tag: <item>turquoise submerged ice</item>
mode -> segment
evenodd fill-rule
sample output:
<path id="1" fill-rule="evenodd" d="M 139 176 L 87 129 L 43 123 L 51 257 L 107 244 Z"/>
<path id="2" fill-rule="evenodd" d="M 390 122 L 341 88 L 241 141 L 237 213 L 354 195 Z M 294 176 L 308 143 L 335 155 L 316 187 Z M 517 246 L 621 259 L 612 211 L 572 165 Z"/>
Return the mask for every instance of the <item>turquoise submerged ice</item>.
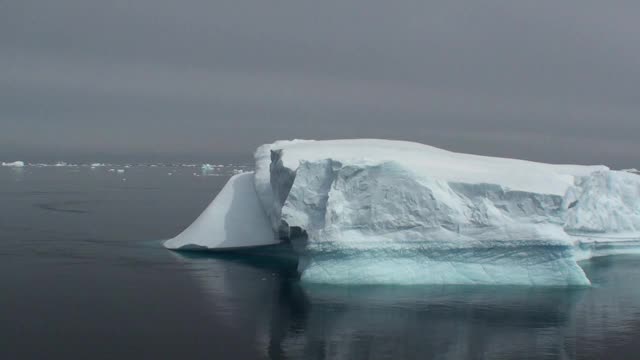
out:
<path id="1" fill-rule="evenodd" d="M 260 147 L 256 152 L 256 172 L 242 175 L 242 184 L 254 183 L 251 189 L 222 191 L 206 212 L 185 232 L 164 244 L 171 249 L 215 249 L 273 244 L 278 239 L 290 242 L 299 257 L 299 270 L 303 281 L 338 284 L 507 284 L 530 285 L 586 285 L 590 283 L 577 261 L 594 256 L 638 252 L 640 241 L 640 176 L 629 172 L 613 171 L 603 166 L 556 165 L 455 153 L 416 143 L 396 141 L 359 139 L 324 141 L 282 141 Z M 255 235 L 234 236 L 237 228 L 251 228 Z M 235 176 L 229 184 L 240 183 Z"/>

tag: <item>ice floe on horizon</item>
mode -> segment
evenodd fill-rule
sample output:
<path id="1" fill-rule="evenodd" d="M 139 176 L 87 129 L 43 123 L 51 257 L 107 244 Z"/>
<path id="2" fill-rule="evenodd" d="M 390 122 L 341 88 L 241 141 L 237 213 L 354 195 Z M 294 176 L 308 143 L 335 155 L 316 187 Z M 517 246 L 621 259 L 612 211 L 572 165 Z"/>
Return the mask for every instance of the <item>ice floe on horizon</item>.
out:
<path id="1" fill-rule="evenodd" d="M 221 170 L 227 168 L 232 168 L 236 167 L 241 168 L 251 167 L 249 165 L 239 164 L 231 164 L 227 165 L 203 163 L 204 164 L 183 163 L 117 163 L 95 162 L 89 162 L 73 163 L 65 161 L 60 161 L 49 163 L 42 162 L 28 163 L 21 161 L 14 161 L 12 162 L 0 162 L 0 166 L 5 167 L 87 167 L 91 168 L 116 167 L 124 168 L 145 167 L 155 168 L 159 167 L 172 168 L 195 168 L 199 167 L 202 170 Z"/>
<path id="2" fill-rule="evenodd" d="M 169 176 L 182 176 L 184 175 L 198 177 L 227 177 L 253 170 L 252 166 L 244 164 L 227 165 L 208 163 L 197 164 L 185 163 L 123 163 L 92 162 L 80 163 L 74 163 L 63 161 L 48 163 L 26 163 L 22 161 L 16 161 L 14 162 L 0 162 L 0 167 L 18 169 L 18 168 L 45 169 L 59 169 L 62 171 L 79 172 L 83 169 L 97 173 L 101 172 L 122 174 L 129 171 L 139 171 L 161 169 Z"/>

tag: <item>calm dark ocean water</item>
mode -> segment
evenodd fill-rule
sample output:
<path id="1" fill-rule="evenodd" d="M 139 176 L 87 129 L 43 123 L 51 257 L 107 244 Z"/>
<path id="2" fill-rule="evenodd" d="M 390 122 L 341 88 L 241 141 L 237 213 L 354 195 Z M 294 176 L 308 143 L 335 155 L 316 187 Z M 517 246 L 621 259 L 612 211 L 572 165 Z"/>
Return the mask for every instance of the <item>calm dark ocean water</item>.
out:
<path id="1" fill-rule="evenodd" d="M 103 168 L 27 168 L 21 169 L 0 168 L 0 359 L 252 359 L 256 358 L 357 359 L 639 359 L 640 342 L 640 257 L 611 257 L 595 259 L 582 264 L 595 285 L 590 288 L 462 287 L 354 287 L 306 286 L 296 280 L 295 264 L 274 254 L 239 254 L 217 255 L 179 254 L 162 249 L 160 240 L 174 236 L 196 218 L 224 184 L 229 176 L 194 176 L 198 168 L 132 167 L 122 174 Z"/>

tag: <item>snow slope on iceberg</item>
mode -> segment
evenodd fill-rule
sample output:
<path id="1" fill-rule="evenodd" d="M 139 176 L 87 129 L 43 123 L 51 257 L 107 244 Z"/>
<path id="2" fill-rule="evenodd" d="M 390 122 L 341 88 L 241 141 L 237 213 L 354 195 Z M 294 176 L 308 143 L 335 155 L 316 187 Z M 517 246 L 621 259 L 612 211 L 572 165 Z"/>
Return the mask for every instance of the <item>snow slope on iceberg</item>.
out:
<path id="1" fill-rule="evenodd" d="M 274 237 L 268 220 L 261 208 L 254 189 L 253 173 L 243 173 L 232 177 L 204 212 L 197 218 L 193 224 L 176 237 L 165 242 L 164 246 L 170 249 L 193 250 L 219 250 L 275 244 L 279 242 Z"/>

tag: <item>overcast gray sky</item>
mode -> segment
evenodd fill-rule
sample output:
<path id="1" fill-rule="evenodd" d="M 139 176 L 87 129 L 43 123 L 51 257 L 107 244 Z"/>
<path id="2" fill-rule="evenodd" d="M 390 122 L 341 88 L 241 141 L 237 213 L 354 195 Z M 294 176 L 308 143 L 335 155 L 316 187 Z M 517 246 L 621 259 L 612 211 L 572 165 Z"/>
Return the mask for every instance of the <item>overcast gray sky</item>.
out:
<path id="1" fill-rule="evenodd" d="M 557 162 L 603 163 L 617 167 L 640 166 L 640 2 L 636 0 L 437 1 L 421 0 L 324 0 L 320 1 L 216 0 L 0 0 L 0 158 L 31 154 L 177 154 L 215 158 L 216 154 L 250 154 L 257 145 L 278 139 L 374 137 L 414 140 L 457 151 Z"/>

